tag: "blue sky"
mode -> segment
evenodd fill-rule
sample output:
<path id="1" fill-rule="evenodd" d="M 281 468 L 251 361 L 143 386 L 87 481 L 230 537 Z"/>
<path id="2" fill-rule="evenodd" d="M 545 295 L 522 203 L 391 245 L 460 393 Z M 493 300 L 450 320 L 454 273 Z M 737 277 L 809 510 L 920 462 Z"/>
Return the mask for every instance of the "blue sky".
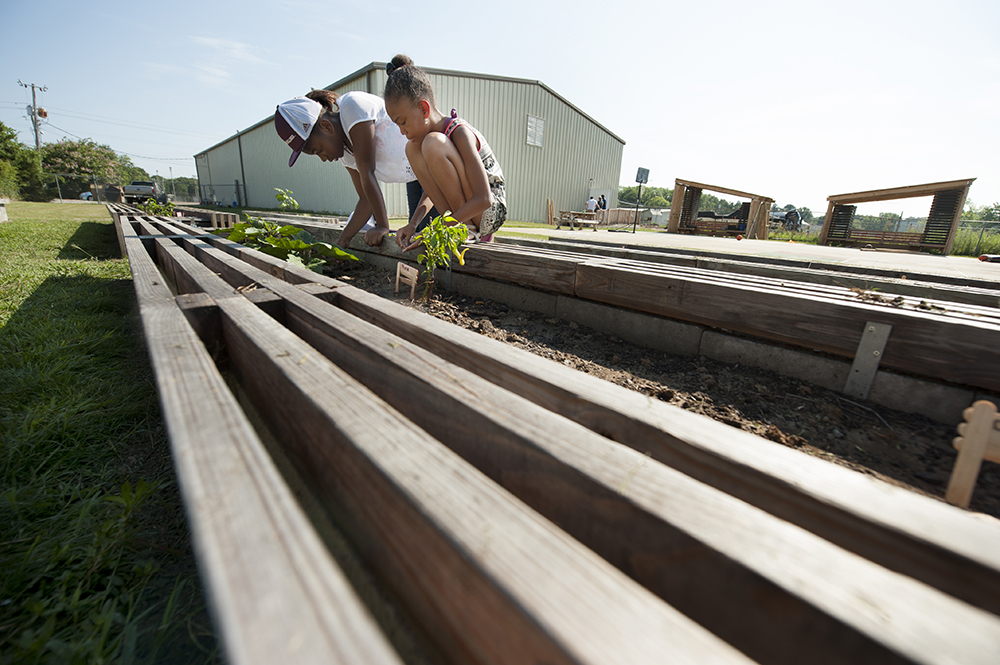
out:
<path id="1" fill-rule="evenodd" d="M 48 86 L 39 103 L 50 112 L 43 142 L 82 136 L 111 146 L 151 173 L 195 176 L 193 155 L 273 113 L 275 103 L 335 81 L 373 61 L 384 61 L 402 51 L 424 66 L 540 80 L 626 141 L 620 184 L 632 184 L 638 166 L 649 168 L 651 185 L 671 188 L 676 177 L 760 194 L 823 213 L 828 195 L 906 185 L 976 177 L 969 197 L 978 205 L 1000 201 L 1000 1 L 988 0 L 941 2 L 883 0 L 797 1 L 603 2 L 551 3 L 514 0 L 505 3 L 309 2 L 176 2 L 154 6 L 117 2 L 86 5 L 55 0 L 46 3 L 6 2 L 0 10 L 4 49 L 0 62 L 0 119 L 31 145 L 34 140 L 24 109 L 31 96 L 17 81 Z M 887 211 L 926 215 L 928 201 L 869 204 L 859 212 Z"/>

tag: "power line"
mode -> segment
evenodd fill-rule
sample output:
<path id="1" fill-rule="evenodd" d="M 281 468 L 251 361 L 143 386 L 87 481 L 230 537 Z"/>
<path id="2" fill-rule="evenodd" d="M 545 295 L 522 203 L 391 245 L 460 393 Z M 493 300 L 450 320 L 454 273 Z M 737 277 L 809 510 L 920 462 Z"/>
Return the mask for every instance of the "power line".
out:
<path id="1" fill-rule="evenodd" d="M 193 157 L 172 158 L 145 156 L 129 153 L 122 151 L 115 151 L 116 153 L 139 158 L 157 161 L 189 161 L 193 160 Z M 74 137 L 82 141 L 91 140 L 93 139 L 85 139 L 74 134 L 66 130 L 56 126 L 50 122 L 46 122 L 46 125 Z"/>

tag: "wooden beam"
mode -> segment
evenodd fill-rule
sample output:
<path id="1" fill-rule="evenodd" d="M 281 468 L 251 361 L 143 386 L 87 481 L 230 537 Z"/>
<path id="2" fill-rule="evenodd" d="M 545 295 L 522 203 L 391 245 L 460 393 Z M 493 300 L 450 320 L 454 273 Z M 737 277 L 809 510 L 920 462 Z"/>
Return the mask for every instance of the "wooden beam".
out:
<path id="1" fill-rule="evenodd" d="M 675 180 L 675 186 L 672 198 L 671 205 L 670 214 L 667 231 L 671 233 L 677 233 L 679 230 L 680 218 L 682 210 L 686 186 L 678 180 Z"/>
<path id="2" fill-rule="evenodd" d="M 849 656 L 853 662 L 892 662 L 896 650 L 918 661 L 932 649 L 945 653 L 952 647 L 941 643 L 957 630 L 976 643 L 969 652 L 985 654 L 993 640 L 1000 642 L 1000 619 L 981 620 L 975 612 L 960 616 L 962 606 L 938 591 L 925 598 L 925 587 L 882 572 L 882 568 L 853 558 L 804 530 L 789 529 L 784 522 L 575 425 L 416 346 L 290 288 L 271 285 L 286 298 L 291 330 L 420 426 L 660 596 L 750 656 L 769 662 L 841 662 Z M 851 603 L 834 600 L 857 593 L 877 598 L 879 620 L 870 621 Z M 941 607 L 942 616 L 929 617 L 928 607 Z M 783 606 L 780 622 L 770 612 L 774 606 Z M 225 260 L 208 249 L 200 258 Z M 738 548 L 732 546 L 734 533 L 740 533 Z"/>
<path id="3" fill-rule="evenodd" d="M 514 282 L 523 286 L 531 286 L 558 293 L 569 295 L 573 293 L 577 265 L 583 258 L 541 250 L 521 251 L 497 244 L 490 243 L 476 246 L 465 255 L 465 266 L 459 266 L 456 261 L 452 266 L 453 271 L 470 273 L 502 281 Z"/>
<path id="4" fill-rule="evenodd" d="M 953 189 L 966 189 L 977 179 L 970 179 L 949 181 L 875 190 L 844 194 L 833 195 L 828 197 L 829 203 L 844 204 L 850 204 L 908 198 L 913 198 L 932 195 L 940 191 L 945 191 Z"/>
<path id="5" fill-rule="evenodd" d="M 947 505 L 707 419 L 429 316 L 351 287 L 337 290 L 337 305 L 551 411 L 631 447 L 705 483 L 718 488 L 888 568 L 912 577 L 1000 615 L 1000 524 L 988 524 Z"/>
<path id="6" fill-rule="evenodd" d="M 717 186 L 678 179 L 676 179 L 675 183 L 683 184 L 686 187 L 694 187 L 703 190 L 707 190 L 711 191 L 749 199 L 755 198 L 764 200 L 769 203 L 773 203 L 774 199 L 755 194 Z"/>
<path id="7" fill-rule="evenodd" d="M 578 264 L 576 280 L 576 296 L 612 305 L 739 332 L 853 358 L 865 321 L 892 324 L 893 332 L 881 364 L 886 367 L 992 390 L 1000 390 L 1000 375 L 992 369 L 1000 365 L 1000 347 L 995 343 L 1000 329 L 996 324 L 962 320 L 925 312 L 900 311 L 895 308 L 861 302 L 849 303 L 800 292 L 763 290 L 739 283 L 724 283 L 710 276 L 691 278 L 668 273 L 661 268 L 632 262 L 602 259 Z"/>
<path id="8" fill-rule="evenodd" d="M 188 324 L 153 261 L 137 238 L 126 237 L 125 243 L 149 351 L 200 570 L 228 662 L 243 664 L 301 662 L 401 664 L 398 658 L 309 523 L 194 331 Z"/>
<path id="9" fill-rule="evenodd" d="M 349 525 L 372 563 L 453 662 L 482 663 L 545 662 L 552 663 L 657 662 L 661 659 L 750 663 L 744 656 L 646 591 L 504 491 L 306 344 L 244 300 L 220 301 L 228 348 L 252 395 L 308 481 L 326 499 L 328 507 Z"/>

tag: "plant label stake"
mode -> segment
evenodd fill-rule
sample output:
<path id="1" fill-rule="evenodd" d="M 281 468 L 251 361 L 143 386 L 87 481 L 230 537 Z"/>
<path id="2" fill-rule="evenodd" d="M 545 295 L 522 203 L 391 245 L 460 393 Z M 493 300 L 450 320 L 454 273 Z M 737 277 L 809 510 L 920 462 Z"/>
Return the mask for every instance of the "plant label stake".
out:
<path id="1" fill-rule="evenodd" d="M 419 270 L 401 261 L 397 265 L 395 289 L 395 293 L 399 293 L 400 282 L 402 281 L 404 285 L 409 285 L 411 290 L 410 295 L 411 301 L 415 296 L 415 290 L 417 283 L 419 274 Z"/>

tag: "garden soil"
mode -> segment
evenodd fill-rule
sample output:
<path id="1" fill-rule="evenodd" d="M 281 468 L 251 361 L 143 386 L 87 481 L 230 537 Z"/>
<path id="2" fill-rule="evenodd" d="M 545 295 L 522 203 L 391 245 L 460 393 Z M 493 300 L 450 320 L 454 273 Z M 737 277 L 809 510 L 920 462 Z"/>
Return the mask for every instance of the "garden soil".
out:
<path id="1" fill-rule="evenodd" d="M 438 290 L 428 303 L 409 299 L 409 287 L 394 293 L 394 274 L 364 263 L 340 263 L 328 268 L 326 274 L 361 289 L 610 382 L 763 437 L 808 454 L 935 498 L 942 500 L 956 455 L 950 442 L 956 434 L 954 426 L 943 425 L 919 415 L 904 413 L 866 402 L 846 398 L 838 393 L 761 369 L 718 362 L 702 356 L 677 356 L 635 345 L 571 322 L 509 307 L 501 303 Z M 984 463 L 969 509 L 1000 517 L 1000 465 Z"/>

